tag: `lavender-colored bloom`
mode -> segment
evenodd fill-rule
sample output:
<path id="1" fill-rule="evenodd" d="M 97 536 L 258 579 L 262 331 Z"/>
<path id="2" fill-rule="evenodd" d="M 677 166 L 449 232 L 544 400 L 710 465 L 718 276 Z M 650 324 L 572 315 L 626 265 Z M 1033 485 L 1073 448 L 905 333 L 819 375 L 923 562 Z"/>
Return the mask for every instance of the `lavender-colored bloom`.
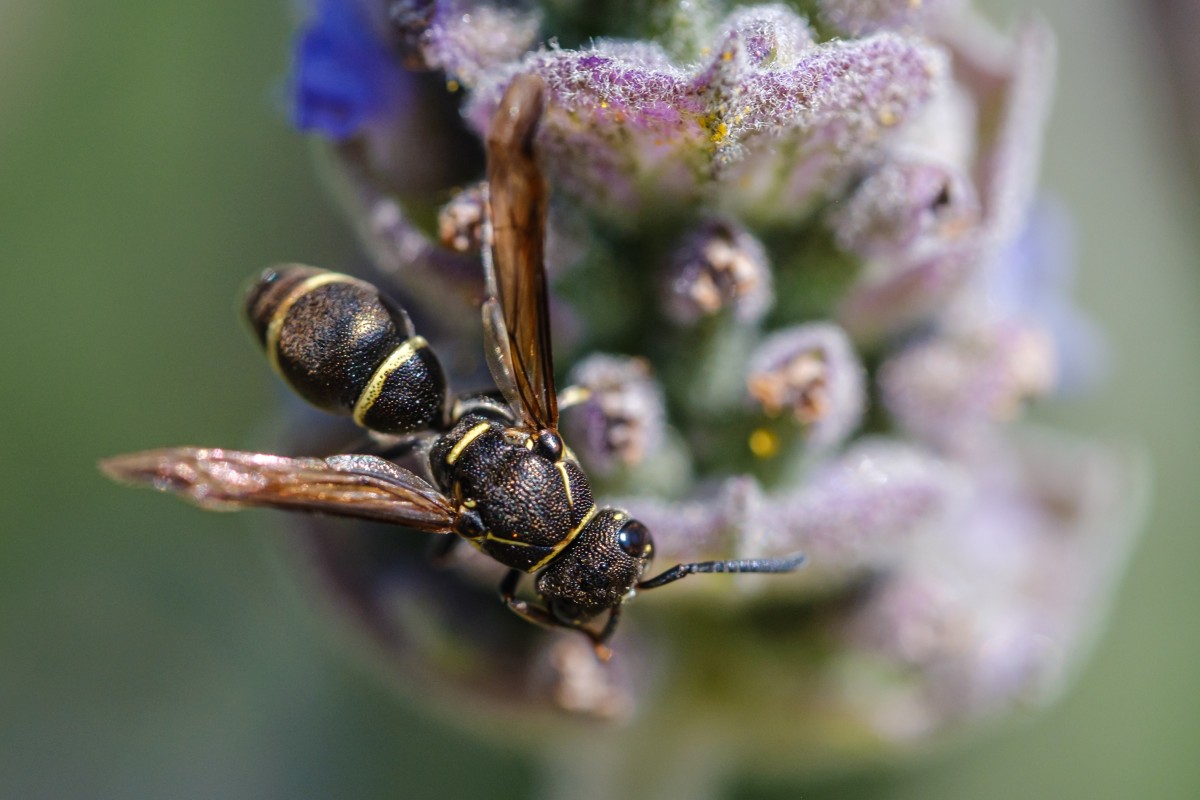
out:
<path id="1" fill-rule="evenodd" d="M 904 554 L 903 561 L 850 610 L 841 630 L 851 647 L 851 658 L 886 663 L 909 673 L 905 681 L 856 686 L 859 701 L 880 732 L 901 741 L 924 739 L 969 717 L 987 717 L 1056 697 L 1091 639 L 1129 544 L 1127 529 L 1141 502 L 1139 467 L 1093 445 L 1040 432 L 1020 438 L 974 470 L 972 502 L 963 503 L 949 520 L 948 535 L 927 538 Z"/>
<path id="2" fill-rule="evenodd" d="M 866 440 L 814 472 L 800 489 L 788 492 L 766 492 L 753 480 L 741 476 L 703 489 L 695 499 L 672 503 L 643 497 L 624 498 L 621 502 L 654 530 L 660 558 L 665 562 L 784 554 L 802 549 L 811 560 L 804 574 L 784 585 L 770 580 L 744 578 L 742 585 L 752 584 L 756 589 L 817 594 L 896 562 L 919 539 L 941 528 L 942 522 L 964 499 L 968 486 L 957 468 L 915 448 L 881 440 Z M 728 585 L 694 582 L 691 592 L 728 592 L 732 587 Z"/>
<path id="3" fill-rule="evenodd" d="M 690 580 L 655 603 L 638 600 L 657 635 L 645 637 L 631 612 L 610 665 L 597 665 L 581 642 L 527 630 L 484 601 L 496 579 L 497 565 L 476 553 L 460 555 L 451 574 L 429 572 L 415 555 L 389 557 L 319 543 L 313 564 L 400 669 L 438 675 L 439 690 L 489 699 L 510 714 L 552 708 L 574 715 L 622 722 L 650 736 L 658 710 L 721 704 L 717 697 L 663 691 L 683 683 L 678 654 L 726 678 L 728 708 L 745 708 L 742 688 L 791 698 L 793 713 L 759 708 L 757 722 L 848 759 L 859 750 L 827 732 L 855 730 L 866 747 L 910 744 L 1037 697 L 1078 654 L 1121 551 L 1115 497 L 1132 472 L 1100 450 L 1052 440 L 1013 440 L 1025 398 L 1047 393 L 1066 348 L 1051 320 L 1070 316 L 1050 263 L 1063 260 L 1033 229 L 1019 239 L 1030 206 L 1049 81 L 1051 41 L 1040 23 L 1026 23 L 1011 42 L 990 35 L 957 3 L 824 2 L 820 21 L 859 38 L 823 42 L 809 23 L 782 5 L 738 7 L 722 19 L 712 3 L 664 42 L 597 40 L 584 50 L 548 45 L 529 53 L 537 13 L 532 7 L 450 0 L 394 4 L 391 21 L 411 56 L 465 90 L 465 118 L 482 135 L 511 75 L 536 71 L 550 90 L 536 146 L 557 201 L 549 230 L 556 346 L 577 355 L 570 380 L 586 391 L 563 413 L 564 432 L 591 474 L 597 498 L 626 508 L 653 529 L 660 563 L 806 552 L 810 565 L 791 579 Z M 385 187 L 401 184 L 386 161 L 339 152 L 359 219 L 387 268 L 429 303 L 446 304 L 449 285 L 470 292 L 478 202 L 454 205 L 449 250 L 434 246 Z M 765 595 L 780 615 L 804 607 L 807 620 L 758 640 L 753 621 Z M 692 611 L 695 596 L 727 605 L 731 624 L 717 632 Z M 748 637 L 765 663 L 746 663 L 724 638 Z M 758 740 L 732 719 L 730 752 Z M 469 656 L 447 669 L 441 655 L 457 648 Z M 1048 478 L 1063 466 L 1076 482 Z"/>
<path id="4" fill-rule="evenodd" d="M 794 220 L 803 217 L 821 200 L 837 193 L 862 165 L 880 151 L 881 143 L 926 104 L 946 71 L 941 51 L 888 33 L 860 40 L 812 44 L 797 16 L 777 5 L 732 14 L 712 37 L 711 55 L 700 65 L 676 65 L 657 44 L 599 41 L 591 51 L 543 50 L 529 55 L 518 66 L 486 76 L 476 88 L 467 113 L 477 130 L 485 130 L 505 85 L 516 70 L 541 74 L 550 88 L 550 102 L 540 135 L 541 148 L 555 184 L 596 211 L 624 218 L 646 207 L 702 203 L 761 219 Z"/>
<path id="5" fill-rule="evenodd" d="M 584 465 L 602 475 L 619 468 L 635 468 L 662 446 L 665 423 L 665 408 L 661 389 L 651 374 L 648 362 L 640 359 L 593 354 L 572 368 L 570 385 L 584 396 L 577 409 L 567 410 L 567 428 L 577 434 L 571 440 Z"/>
<path id="6" fill-rule="evenodd" d="M 755 322 L 765 314 L 773 300 L 771 273 L 764 248 L 748 231 L 738 225 L 725 221 L 709 221 L 690 233 L 675 252 L 664 282 L 665 303 L 668 315 L 679 323 L 688 324 L 727 309 L 741 322 Z"/>
<path id="7" fill-rule="evenodd" d="M 827 449 L 843 442 L 859 424 L 866 404 L 865 372 L 849 340 L 841 329 L 829 323 L 810 323 L 775 333 L 761 343 L 750 360 L 746 381 L 749 393 L 768 415 L 777 416 L 786 412 L 799 424 L 805 428 L 809 445 L 817 449 Z"/>
<path id="8" fill-rule="evenodd" d="M 1040 136 L 1048 106 L 1054 42 L 1041 23 L 1027 22 L 1008 48 L 972 30 L 949 41 L 961 85 L 955 92 L 966 89 L 977 152 L 968 164 L 958 163 L 964 155 L 945 145 L 941 147 L 951 169 L 975 175 L 973 191 L 982 209 L 977 224 L 965 231 L 952 226 L 948 236 L 927 237 L 917 253 L 902 249 L 870 260 L 857 286 L 840 302 L 839 319 L 857 337 L 868 339 L 894 332 L 934 314 L 971 280 L 972 274 L 998 255 L 1016 235 L 1033 194 L 1033 183 L 1040 156 Z M 958 106 L 960 115 L 968 113 L 959 97 L 932 104 L 931 109 L 941 113 Z M 902 159 L 913 144 L 905 142 L 899 154 Z M 906 202 L 915 203 L 920 194 Z"/>
<path id="9" fill-rule="evenodd" d="M 877 259 L 898 262 L 913 262 L 944 249 L 950 243 L 975 229 L 980 214 L 979 203 L 972 185 L 960 171 L 938 163 L 896 160 L 887 162 L 869 174 L 844 204 L 835 211 L 831 221 L 840 247 L 868 260 Z"/>
<path id="10" fill-rule="evenodd" d="M 987 449 L 996 436 L 1003 436 L 1001 425 L 1019 417 L 1024 401 L 1046 394 L 1054 384 L 1057 363 L 1053 343 L 1040 328 L 1016 322 L 982 322 L 961 328 L 954 328 L 915 342 L 889 358 L 878 371 L 882 402 L 901 428 L 940 451 L 967 457 Z"/>

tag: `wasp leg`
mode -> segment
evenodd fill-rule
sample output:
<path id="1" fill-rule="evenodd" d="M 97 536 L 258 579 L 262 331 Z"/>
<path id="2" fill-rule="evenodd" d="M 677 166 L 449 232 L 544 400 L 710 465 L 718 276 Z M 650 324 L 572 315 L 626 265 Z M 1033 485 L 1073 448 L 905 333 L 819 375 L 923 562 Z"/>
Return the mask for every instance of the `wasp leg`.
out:
<path id="1" fill-rule="evenodd" d="M 572 385 L 567 387 L 558 393 L 558 405 L 560 410 L 564 410 L 571 407 L 582 404 L 590 398 L 592 393 L 590 388 Z"/>
<path id="2" fill-rule="evenodd" d="M 503 579 L 500 588 L 501 599 L 510 610 L 527 621 L 546 627 L 562 627 L 563 623 L 553 616 L 546 607 L 517 598 L 516 591 L 522 574 L 519 570 L 511 569 Z"/>
<path id="3" fill-rule="evenodd" d="M 564 620 L 555 615 L 543 604 L 530 602 L 516 597 L 516 590 L 522 574 L 519 570 L 512 569 L 507 573 L 500 586 L 501 599 L 513 613 L 529 622 L 548 628 L 564 628 L 577 631 L 588 637 L 592 644 L 598 658 L 602 661 L 611 659 L 612 651 L 606 646 L 606 641 L 616 631 L 617 611 L 613 609 L 603 630 L 596 632 L 586 627 L 581 620 Z"/>
<path id="4" fill-rule="evenodd" d="M 679 564 L 657 576 L 636 584 L 638 590 L 657 588 L 695 573 L 787 573 L 798 569 L 806 559 L 804 555 L 799 553 L 780 558 L 716 561 Z"/>
<path id="5" fill-rule="evenodd" d="M 507 573 L 500 586 L 501 599 L 510 610 L 518 616 L 530 622 L 545 627 L 573 627 L 562 621 L 556 617 L 543 605 L 527 601 L 516 597 L 516 590 L 522 574 L 519 570 L 513 569 Z"/>
<path id="6" fill-rule="evenodd" d="M 593 646 L 597 656 L 602 661 L 608 661 L 611 657 L 612 651 L 606 644 L 615 632 L 620 616 L 622 606 L 618 605 L 611 609 L 604 628 L 598 633 L 592 636 Z"/>

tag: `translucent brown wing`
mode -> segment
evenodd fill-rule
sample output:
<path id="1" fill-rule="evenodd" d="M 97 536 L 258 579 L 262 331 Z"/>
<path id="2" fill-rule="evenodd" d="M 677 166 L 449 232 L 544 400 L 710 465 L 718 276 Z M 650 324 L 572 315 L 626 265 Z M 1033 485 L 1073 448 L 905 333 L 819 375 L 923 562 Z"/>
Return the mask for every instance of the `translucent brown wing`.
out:
<path id="1" fill-rule="evenodd" d="M 488 338 L 488 362 L 499 389 L 527 427 L 533 430 L 557 429 L 558 411 L 554 381 L 544 256 L 547 203 L 547 188 L 533 152 L 533 140 L 544 108 L 546 88 L 540 77 L 526 74 L 516 76 L 508 87 L 492 122 L 487 143 L 491 249 L 485 248 L 484 258 L 489 297 L 482 310 Z"/>
<path id="2" fill-rule="evenodd" d="M 456 516 L 450 501 L 424 480 L 384 459 L 368 455 L 340 455 L 327 458 L 293 458 L 261 453 L 201 448 L 169 448 L 122 455 L 100 462 L 101 469 L 115 480 L 174 493 L 206 509 L 227 510 L 257 506 L 342 516 L 396 524 L 430 532 L 449 532 Z"/>

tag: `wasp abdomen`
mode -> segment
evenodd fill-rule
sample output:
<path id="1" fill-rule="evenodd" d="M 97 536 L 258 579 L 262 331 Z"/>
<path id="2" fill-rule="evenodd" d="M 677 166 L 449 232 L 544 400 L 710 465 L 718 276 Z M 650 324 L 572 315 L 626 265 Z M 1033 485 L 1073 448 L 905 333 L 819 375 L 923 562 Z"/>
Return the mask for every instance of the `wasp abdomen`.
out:
<path id="1" fill-rule="evenodd" d="M 352 415 L 358 425 L 385 433 L 406 433 L 438 426 L 445 398 L 445 379 L 438 360 L 423 338 L 416 335 L 405 313 L 370 284 L 342 274 L 296 265 L 266 270 L 247 294 L 246 314 L 273 367 L 298 394 L 314 405 L 332 413 Z"/>

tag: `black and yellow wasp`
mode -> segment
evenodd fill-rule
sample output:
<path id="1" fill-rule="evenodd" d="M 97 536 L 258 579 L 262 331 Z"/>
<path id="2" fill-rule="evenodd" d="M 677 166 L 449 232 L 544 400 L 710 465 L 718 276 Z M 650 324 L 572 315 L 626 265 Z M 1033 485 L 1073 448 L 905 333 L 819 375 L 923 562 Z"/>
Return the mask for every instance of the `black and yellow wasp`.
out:
<path id="1" fill-rule="evenodd" d="M 467 397 L 448 402 L 445 377 L 435 353 L 415 332 L 406 312 L 372 285 L 350 276 L 297 265 L 267 269 L 248 292 L 245 312 L 270 362 L 295 392 L 325 411 L 351 415 L 358 425 L 377 433 L 415 436 L 424 441 L 429 481 L 378 455 L 338 455 L 327 458 L 297 458 L 220 449 L 172 448 L 118 456 L 101 464 L 112 478 L 173 492 L 209 509 L 260 506 L 365 519 L 448 536 L 446 548 L 465 539 L 509 569 L 499 589 L 504 603 L 519 616 L 540 625 L 575 629 L 587 635 L 604 658 L 624 601 L 637 590 L 656 588 L 693 573 L 736 572 L 776 573 L 796 570 L 804 556 L 678 564 L 653 578 L 641 579 L 655 550 L 648 529 L 624 511 L 596 506 L 588 480 L 559 435 L 543 253 L 548 191 L 535 156 L 534 139 L 547 94 L 540 78 L 523 74 L 510 82 L 488 136 L 487 219 L 483 257 L 488 296 L 483 305 L 487 361 L 501 397 Z M 520 578 L 532 573 L 534 599 L 518 597 Z M 590 624 L 606 611 L 604 624 Z"/>

